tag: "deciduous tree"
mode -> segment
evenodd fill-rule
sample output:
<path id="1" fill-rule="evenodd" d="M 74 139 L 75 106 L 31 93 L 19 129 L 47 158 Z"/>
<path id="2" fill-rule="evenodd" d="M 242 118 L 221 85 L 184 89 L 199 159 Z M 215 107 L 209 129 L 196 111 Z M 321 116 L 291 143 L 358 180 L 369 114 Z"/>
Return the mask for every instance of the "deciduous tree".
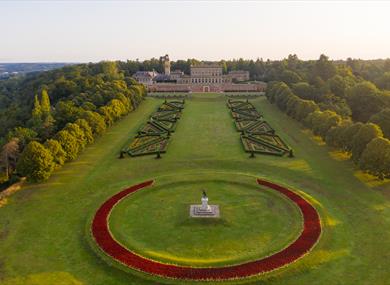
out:
<path id="1" fill-rule="evenodd" d="M 373 139 L 368 143 L 361 156 L 359 164 L 360 168 L 382 179 L 386 177 L 390 177 L 390 140 L 384 138 L 378 137 Z"/>
<path id="2" fill-rule="evenodd" d="M 353 138 L 352 145 L 352 159 L 357 163 L 358 163 L 362 154 L 368 143 L 372 140 L 376 138 L 383 137 L 383 134 L 379 126 L 376 125 L 371 123 L 367 123 L 363 125 L 362 126 Z"/>
<path id="3" fill-rule="evenodd" d="M 37 182 L 40 181 L 47 180 L 50 176 L 55 166 L 53 161 L 53 157 L 48 149 L 38 142 L 33 141 L 28 144 L 18 160 L 17 169 L 18 173 L 28 178 L 28 180 Z"/>
<path id="4" fill-rule="evenodd" d="M 53 161 L 56 165 L 56 168 L 58 168 L 64 164 L 66 160 L 66 154 L 61 145 L 57 140 L 53 139 L 50 139 L 46 141 L 44 145 L 49 150 L 53 157 Z"/>

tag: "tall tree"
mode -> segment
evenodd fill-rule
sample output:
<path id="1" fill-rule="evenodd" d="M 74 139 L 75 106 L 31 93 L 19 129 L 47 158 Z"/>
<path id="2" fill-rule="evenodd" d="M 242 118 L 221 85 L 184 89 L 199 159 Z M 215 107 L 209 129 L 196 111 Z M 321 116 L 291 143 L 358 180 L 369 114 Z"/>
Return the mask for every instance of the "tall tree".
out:
<path id="1" fill-rule="evenodd" d="M 41 101 L 40 105 L 42 114 L 43 116 L 47 116 L 51 114 L 51 110 L 50 99 L 47 91 L 45 90 L 47 89 L 43 89 L 41 95 Z"/>
<path id="2" fill-rule="evenodd" d="M 39 131 L 42 127 L 42 114 L 41 105 L 39 100 L 38 95 L 35 95 L 34 100 L 34 105 L 32 110 L 31 123 L 32 128 L 36 131 L 39 132 Z"/>
<path id="3" fill-rule="evenodd" d="M 43 91 L 42 89 L 41 100 L 42 119 L 43 123 L 41 132 L 41 136 L 44 140 L 45 139 L 49 138 L 53 134 L 55 121 L 51 113 L 51 108 L 50 99 L 48 94 L 46 90 L 44 89 Z"/>

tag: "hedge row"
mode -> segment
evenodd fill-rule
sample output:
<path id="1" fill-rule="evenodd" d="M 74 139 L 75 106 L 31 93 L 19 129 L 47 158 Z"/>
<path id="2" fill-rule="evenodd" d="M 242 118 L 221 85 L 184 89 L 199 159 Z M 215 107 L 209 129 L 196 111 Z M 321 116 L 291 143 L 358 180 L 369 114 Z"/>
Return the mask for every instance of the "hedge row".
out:
<path id="1" fill-rule="evenodd" d="M 137 107 L 145 94 L 144 88 L 135 89 L 136 95 L 129 97 L 122 94 L 118 94 L 118 99 L 113 99 L 104 106 L 100 107 L 97 112 L 86 110 L 78 113 L 73 123 L 67 123 L 64 128 L 59 131 L 52 137 L 46 140 L 43 144 L 37 141 L 31 141 L 24 149 L 18 160 L 17 167 L 17 173 L 22 176 L 26 176 L 28 180 L 36 182 L 45 180 L 49 178 L 54 170 L 61 168 L 64 163 L 76 159 L 86 146 L 94 142 L 94 138 L 103 134 L 108 127 Z"/>
<path id="2" fill-rule="evenodd" d="M 360 169 L 376 176 L 381 179 L 390 178 L 390 140 L 383 138 L 383 133 L 378 125 L 371 123 L 354 122 L 349 118 L 342 117 L 336 113 L 328 110 L 322 111 L 314 101 L 304 100 L 295 95 L 285 83 L 281 82 L 270 82 L 267 87 L 266 96 L 270 102 L 276 104 L 280 109 L 312 130 L 315 135 L 319 135 L 330 146 L 341 150 L 350 153 L 353 161 Z"/>

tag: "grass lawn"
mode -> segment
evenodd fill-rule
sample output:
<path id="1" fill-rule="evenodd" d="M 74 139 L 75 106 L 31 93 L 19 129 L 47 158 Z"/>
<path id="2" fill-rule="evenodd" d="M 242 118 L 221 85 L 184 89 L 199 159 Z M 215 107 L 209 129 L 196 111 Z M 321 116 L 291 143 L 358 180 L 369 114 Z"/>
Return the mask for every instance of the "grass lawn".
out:
<path id="1" fill-rule="evenodd" d="M 173 183 L 161 184 L 157 179 L 157 186 L 135 193 L 120 203 L 111 213 L 109 222 L 110 228 L 117 241 L 145 257 L 161 261 L 166 263 L 196 266 L 215 266 L 242 263 L 246 261 L 259 259 L 281 250 L 297 238 L 302 228 L 302 219 L 298 210 L 292 203 L 273 190 L 260 190 L 252 177 L 236 175 L 232 180 L 227 175 L 215 174 L 214 180 L 207 176 L 207 180 L 199 173 L 198 175 L 185 175 Z M 191 204 L 200 204 L 202 189 L 207 189 L 210 204 L 218 204 L 221 212 L 221 219 L 195 219 L 189 217 L 189 209 Z"/>
<path id="2" fill-rule="evenodd" d="M 297 123 L 262 98 L 252 99 L 254 104 L 280 136 L 294 149 L 295 158 L 257 155 L 255 159 L 249 159 L 242 146 L 223 96 L 218 94 L 194 94 L 187 101 L 182 117 L 162 159 L 156 161 L 153 156 L 118 159 L 118 152 L 161 103 L 161 99 L 148 98 L 139 108 L 114 126 L 83 153 L 78 160 L 67 164 L 46 183 L 27 185 L 9 199 L 6 205 L 0 208 L 0 284 L 105 284 L 156 284 L 155 280 L 150 280 L 139 274 L 133 275 L 108 265 L 95 254 L 87 240 L 87 228 L 95 211 L 106 199 L 127 186 L 149 179 L 157 178 L 153 189 L 126 199 L 114 210 L 112 224 L 121 240 L 151 256 L 153 251 L 159 253 L 159 259 L 168 260 L 172 254 L 172 245 L 182 259 L 189 258 L 195 250 L 179 243 L 181 236 L 171 236 L 168 229 L 180 229 L 178 223 L 187 221 L 187 204 L 199 202 L 200 192 L 197 185 L 187 180 L 200 180 L 199 188 L 215 189 L 215 202 L 226 207 L 226 219 L 238 224 L 248 218 L 248 214 L 259 215 L 258 223 L 250 219 L 251 231 L 243 225 L 234 225 L 244 231 L 241 236 L 227 230 L 224 225 L 217 225 L 211 233 L 217 238 L 237 239 L 236 249 L 249 250 L 239 255 L 232 250 L 225 253 L 219 248 L 215 255 L 227 262 L 238 262 L 244 258 L 252 259 L 250 251 L 262 255 L 288 242 L 289 236 L 279 235 L 275 243 L 255 245 L 256 239 L 261 239 L 262 229 L 276 235 L 281 230 L 284 234 L 287 222 L 292 224 L 290 233 L 294 231 L 293 216 L 285 218 L 288 212 L 275 213 L 267 204 L 266 193 L 257 192 L 258 197 L 249 186 L 230 189 L 244 177 L 263 177 L 305 192 L 322 217 L 323 233 L 318 244 L 311 253 L 290 266 L 252 280 L 252 284 L 389 284 L 390 277 L 390 183 L 367 183 L 360 179 L 349 161 L 332 159 L 327 147 L 319 144 Z M 169 199 L 170 208 L 177 204 L 178 209 L 158 208 L 158 199 Z M 139 221 L 133 221 L 137 206 L 151 208 L 151 212 L 137 214 Z M 288 209 L 288 205 L 275 196 L 275 209 Z M 211 257 L 195 253 L 193 258 L 203 260 Z M 167 227 L 152 217 L 159 213 Z M 136 236 L 130 225 L 135 225 L 142 236 Z M 191 243 L 200 244 L 199 240 L 185 240 L 191 247 Z M 206 225 L 199 224 L 192 227 L 202 230 Z M 186 228 L 182 235 L 190 236 L 190 229 Z M 232 207 L 238 198 L 237 207 L 242 203 L 241 209 Z M 274 225 L 267 220 L 274 215 Z M 213 203 L 212 191 L 209 202 Z M 162 239 L 153 243 L 153 234 L 155 239 Z M 180 217 L 180 207 L 184 213 Z M 165 240 L 164 236 L 175 240 Z M 122 220 L 125 226 L 119 227 Z M 219 231 L 223 237 L 216 236 Z M 180 186 L 182 180 L 187 182 Z"/>

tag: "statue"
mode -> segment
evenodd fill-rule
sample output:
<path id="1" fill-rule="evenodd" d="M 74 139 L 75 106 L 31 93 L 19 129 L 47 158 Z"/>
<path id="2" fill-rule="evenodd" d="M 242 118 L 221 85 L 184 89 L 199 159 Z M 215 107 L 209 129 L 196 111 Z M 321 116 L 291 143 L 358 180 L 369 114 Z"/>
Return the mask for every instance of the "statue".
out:
<path id="1" fill-rule="evenodd" d="M 202 190 L 201 205 L 191 205 L 190 208 L 190 215 L 191 217 L 204 218 L 220 218 L 219 207 L 218 205 L 208 205 L 208 199 L 207 194 L 205 190 Z"/>
<path id="2" fill-rule="evenodd" d="M 208 204 L 208 198 L 206 193 L 205 190 L 204 191 L 203 189 L 202 196 L 201 200 L 202 204 L 201 208 L 204 210 L 210 210 L 210 206 Z"/>

